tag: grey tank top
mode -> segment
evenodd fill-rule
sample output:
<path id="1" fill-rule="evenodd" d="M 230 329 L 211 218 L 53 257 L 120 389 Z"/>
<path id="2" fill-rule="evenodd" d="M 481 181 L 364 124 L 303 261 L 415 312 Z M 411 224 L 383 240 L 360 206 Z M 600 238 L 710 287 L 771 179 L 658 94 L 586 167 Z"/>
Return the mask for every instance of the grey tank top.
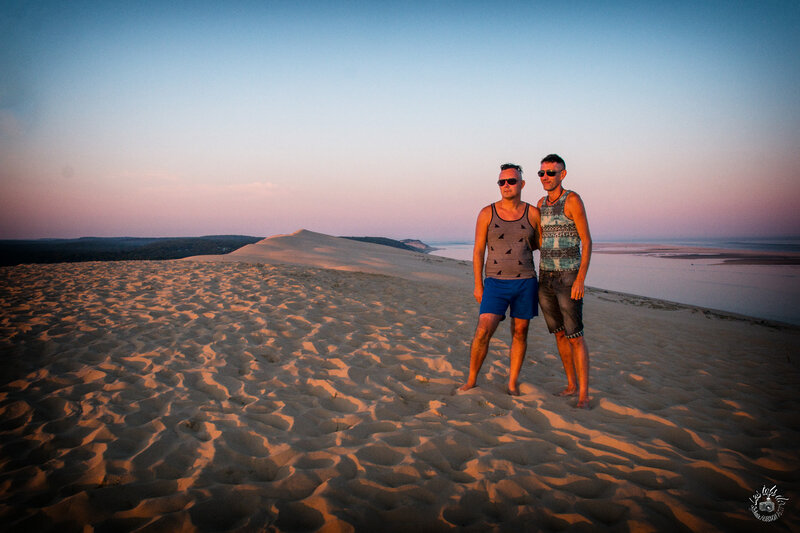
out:
<path id="1" fill-rule="evenodd" d="M 533 260 L 533 252 L 537 238 L 535 229 L 528 220 L 528 212 L 531 205 L 526 203 L 524 213 L 520 219 L 512 221 L 501 219 L 492 203 L 492 216 L 488 229 L 487 240 L 488 252 L 485 273 L 486 277 L 500 279 L 519 279 L 536 278 L 536 273 Z"/>

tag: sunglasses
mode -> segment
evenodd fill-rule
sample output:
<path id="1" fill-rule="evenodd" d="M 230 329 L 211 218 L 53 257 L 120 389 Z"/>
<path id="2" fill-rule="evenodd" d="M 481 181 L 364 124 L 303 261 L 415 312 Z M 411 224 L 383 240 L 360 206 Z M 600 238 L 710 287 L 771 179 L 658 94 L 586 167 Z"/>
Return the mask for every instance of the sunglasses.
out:
<path id="1" fill-rule="evenodd" d="M 546 174 L 551 177 L 555 176 L 561 172 L 559 171 L 555 171 L 551 170 L 545 171 L 540 170 L 539 172 L 538 170 L 538 177 L 542 177 Z"/>
<path id="2" fill-rule="evenodd" d="M 518 181 L 519 180 L 515 178 L 512 178 L 508 179 L 502 179 L 498 180 L 497 184 L 502 187 L 506 184 L 506 182 L 510 185 L 516 185 Z"/>

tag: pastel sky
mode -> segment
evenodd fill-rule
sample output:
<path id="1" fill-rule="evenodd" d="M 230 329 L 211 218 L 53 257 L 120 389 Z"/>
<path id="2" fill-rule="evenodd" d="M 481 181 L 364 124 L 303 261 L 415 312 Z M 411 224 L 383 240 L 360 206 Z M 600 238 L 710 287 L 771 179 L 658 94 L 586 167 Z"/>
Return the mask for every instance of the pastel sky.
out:
<path id="1" fill-rule="evenodd" d="M 428 240 L 471 239 L 478 210 L 500 196 L 495 183 L 501 162 L 521 163 L 528 181 L 522 197 L 534 203 L 543 193 L 535 173 L 543 156 L 554 151 L 567 161 L 566 185 L 583 196 L 594 240 L 800 235 L 800 3 L 795 0 L 744 2 L 161 2 L 9 2 L 0 5 L 0 238 L 119 236 L 273 235 L 303 228 L 333 235 L 377 235 Z"/>

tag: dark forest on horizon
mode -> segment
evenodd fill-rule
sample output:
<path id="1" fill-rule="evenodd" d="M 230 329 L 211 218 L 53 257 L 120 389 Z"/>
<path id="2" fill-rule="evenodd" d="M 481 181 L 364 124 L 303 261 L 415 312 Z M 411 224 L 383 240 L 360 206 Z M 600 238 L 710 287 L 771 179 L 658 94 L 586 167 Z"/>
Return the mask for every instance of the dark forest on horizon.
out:
<path id="1" fill-rule="evenodd" d="M 75 239 L 7 240 L 0 240 L 0 266 L 10 266 L 29 263 L 51 263 L 97 261 L 142 260 L 161 260 L 178 259 L 198 255 L 208 255 L 227 254 L 246 245 L 261 241 L 262 237 L 227 235 L 216 236 L 164 238 L 111 237 L 111 238 L 86 237 Z"/>
<path id="2" fill-rule="evenodd" d="M 148 260 L 171 260 L 200 255 L 218 255 L 230 253 L 244 246 L 261 241 L 263 237 L 235 235 L 216 235 L 218 236 L 149 238 L 131 237 L 85 237 L 73 239 L 0 240 L 0 266 L 9 266 L 28 264 L 103 261 Z M 402 241 L 381 237 L 342 237 L 348 239 L 393 247 L 418 252 L 427 253 L 435 249 L 420 241 L 409 239 Z"/>

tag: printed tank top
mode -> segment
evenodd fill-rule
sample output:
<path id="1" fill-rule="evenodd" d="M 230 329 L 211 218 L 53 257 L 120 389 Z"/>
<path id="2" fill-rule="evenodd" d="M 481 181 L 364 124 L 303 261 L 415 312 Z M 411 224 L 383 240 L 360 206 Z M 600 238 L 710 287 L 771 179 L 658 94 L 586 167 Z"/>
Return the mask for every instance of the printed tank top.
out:
<path id="1" fill-rule="evenodd" d="M 533 251 L 537 242 L 536 230 L 528 220 L 528 211 L 531 205 L 526 203 L 524 213 L 520 219 L 512 221 L 501 219 L 492 203 L 492 217 L 488 227 L 487 241 L 488 251 L 485 269 L 486 277 L 500 279 L 519 279 L 536 278 L 536 273 L 533 260 Z"/>
<path id="2" fill-rule="evenodd" d="M 542 241 L 540 253 L 540 271 L 576 271 L 580 268 L 581 258 L 580 238 L 574 222 L 565 215 L 564 210 L 565 201 L 572 191 L 565 190 L 561 197 L 551 206 L 547 205 L 546 197 L 540 207 L 542 231 Z"/>

